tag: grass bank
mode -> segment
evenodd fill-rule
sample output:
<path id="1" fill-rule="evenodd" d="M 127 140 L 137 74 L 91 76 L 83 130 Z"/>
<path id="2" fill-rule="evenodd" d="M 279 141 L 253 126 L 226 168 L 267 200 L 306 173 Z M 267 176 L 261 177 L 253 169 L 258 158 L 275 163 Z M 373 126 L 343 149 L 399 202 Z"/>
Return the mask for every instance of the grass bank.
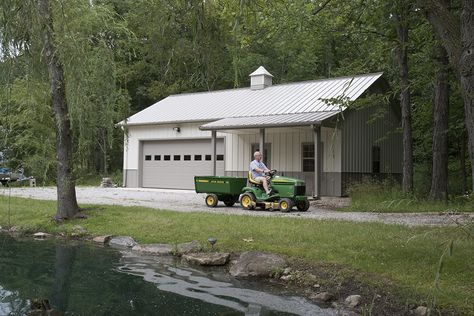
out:
<path id="1" fill-rule="evenodd" d="M 348 193 L 351 199 L 351 205 L 340 209 L 340 210 L 345 211 L 400 213 L 417 212 L 474 212 L 474 194 L 458 196 L 450 196 L 447 201 L 433 201 L 426 198 L 426 194 L 417 193 L 408 195 L 403 193 L 399 185 L 390 181 L 380 182 L 375 182 L 368 180 L 353 185 L 349 188 Z"/>
<path id="2" fill-rule="evenodd" d="M 93 235 L 110 234 L 132 236 L 142 243 L 164 242 L 169 243 L 179 243 L 196 239 L 205 242 L 209 236 L 217 237 L 218 241 L 217 245 L 220 250 L 233 251 L 259 250 L 282 254 L 294 258 L 299 258 L 311 265 L 324 264 L 339 264 L 366 273 L 374 273 L 395 283 L 406 293 L 416 293 L 419 298 L 428 301 L 434 293 L 440 305 L 454 307 L 466 313 L 474 313 L 472 302 L 474 298 L 474 243 L 472 239 L 457 239 L 460 230 L 453 228 L 411 228 L 403 226 L 372 223 L 356 223 L 333 221 L 321 221 L 292 218 L 238 216 L 204 213 L 183 213 L 168 211 L 161 211 L 139 207 L 101 206 L 85 206 L 85 213 L 90 216 L 87 220 L 75 220 L 60 227 L 51 221 L 56 202 L 16 198 L 11 198 L 9 208 L 8 197 L 0 195 L 0 225 L 17 225 L 32 231 L 43 230 L 56 233 L 71 230 L 73 225 L 80 225 Z M 453 254 L 445 258 L 438 291 L 433 292 L 432 286 L 438 266 L 439 259 L 447 241 L 456 238 Z M 252 238 L 253 242 L 243 241 Z"/>

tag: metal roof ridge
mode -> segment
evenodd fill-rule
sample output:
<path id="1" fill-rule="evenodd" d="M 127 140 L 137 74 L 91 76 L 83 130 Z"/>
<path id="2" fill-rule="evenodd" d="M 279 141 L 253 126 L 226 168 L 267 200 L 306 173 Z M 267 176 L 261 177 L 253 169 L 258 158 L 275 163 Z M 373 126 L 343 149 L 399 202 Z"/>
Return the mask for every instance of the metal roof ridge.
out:
<path id="1" fill-rule="evenodd" d="M 350 75 L 338 77 L 324 78 L 309 80 L 290 82 L 275 84 L 264 89 L 258 90 L 250 90 L 250 86 L 246 87 L 233 88 L 216 90 L 199 91 L 191 92 L 186 92 L 182 93 L 172 94 L 162 99 L 163 100 L 169 97 L 175 97 L 179 96 L 200 94 L 211 93 L 219 93 L 231 91 L 246 90 L 250 92 L 256 92 L 263 91 L 274 88 L 282 86 L 294 85 L 299 84 L 320 82 L 327 81 L 346 79 L 359 77 L 374 76 L 379 76 L 383 75 L 383 72 L 373 72 L 375 73 L 370 73 L 354 75 Z M 155 104 L 161 101 L 155 102 Z"/>

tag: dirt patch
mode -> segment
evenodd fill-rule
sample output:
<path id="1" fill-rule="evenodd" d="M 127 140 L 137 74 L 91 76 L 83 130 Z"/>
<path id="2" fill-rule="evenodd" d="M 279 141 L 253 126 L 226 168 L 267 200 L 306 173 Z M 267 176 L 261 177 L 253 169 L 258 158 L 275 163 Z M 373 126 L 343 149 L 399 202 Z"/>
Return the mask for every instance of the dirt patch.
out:
<path id="1" fill-rule="evenodd" d="M 331 293 L 335 298 L 323 304 L 329 307 L 339 308 L 344 311 L 351 311 L 363 315 L 413 315 L 413 310 L 419 306 L 427 304 L 426 299 L 406 288 L 400 286 L 388 279 L 376 274 L 364 273 L 347 266 L 321 263 L 310 265 L 302 259 L 290 259 L 292 270 L 287 281 L 282 281 L 282 274 L 277 274 L 272 282 L 285 286 L 289 293 L 299 293 L 321 305 L 320 301 L 314 300 L 315 294 L 325 292 Z M 352 309 L 344 306 L 344 300 L 351 295 L 361 295 L 360 305 Z M 456 315 L 460 314 L 453 308 L 448 307 L 436 310 L 431 314 L 442 315 Z"/>

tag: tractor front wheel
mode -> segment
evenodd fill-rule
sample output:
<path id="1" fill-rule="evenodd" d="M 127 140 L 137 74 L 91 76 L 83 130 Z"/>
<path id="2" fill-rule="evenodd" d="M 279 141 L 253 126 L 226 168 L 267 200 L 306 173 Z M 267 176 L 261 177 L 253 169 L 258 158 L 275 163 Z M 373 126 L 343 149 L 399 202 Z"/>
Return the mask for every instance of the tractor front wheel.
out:
<path id="1" fill-rule="evenodd" d="M 205 199 L 206 205 L 209 207 L 215 207 L 217 204 L 218 203 L 218 199 L 217 195 L 213 194 L 208 194 Z"/>
<path id="2" fill-rule="evenodd" d="M 293 206 L 293 201 L 289 199 L 285 198 L 282 198 L 279 203 L 279 207 L 280 211 L 285 212 L 290 212 Z"/>
<path id="3" fill-rule="evenodd" d="M 297 201 L 296 204 L 297 209 L 301 212 L 305 212 L 309 209 L 310 205 L 309 201 L 307 200 L 303 200 L 301 201 Z"/>
<path id="4" fill-rule="evenodd" d="M 255 204 L 256 200 L 254 195 L 251 193 L 248 192 L 241 195 L 240 201 L 242 208 L 246 210 L 252 210 L 255 208 Z"/>

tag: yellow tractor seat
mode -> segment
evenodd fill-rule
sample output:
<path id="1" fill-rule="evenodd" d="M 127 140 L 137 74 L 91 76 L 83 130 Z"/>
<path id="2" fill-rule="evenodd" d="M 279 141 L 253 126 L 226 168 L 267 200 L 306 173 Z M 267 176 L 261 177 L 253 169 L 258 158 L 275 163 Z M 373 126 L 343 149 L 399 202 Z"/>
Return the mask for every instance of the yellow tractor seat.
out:
<path id="1" fill-rule="evenodd" d="M 250 183 L 256 186 L 262 186 L 262 183 L 254 179 L 252 175 L 252 171 L 250 170 L 248 173 L 248 179 L 249 183 Z"/>

